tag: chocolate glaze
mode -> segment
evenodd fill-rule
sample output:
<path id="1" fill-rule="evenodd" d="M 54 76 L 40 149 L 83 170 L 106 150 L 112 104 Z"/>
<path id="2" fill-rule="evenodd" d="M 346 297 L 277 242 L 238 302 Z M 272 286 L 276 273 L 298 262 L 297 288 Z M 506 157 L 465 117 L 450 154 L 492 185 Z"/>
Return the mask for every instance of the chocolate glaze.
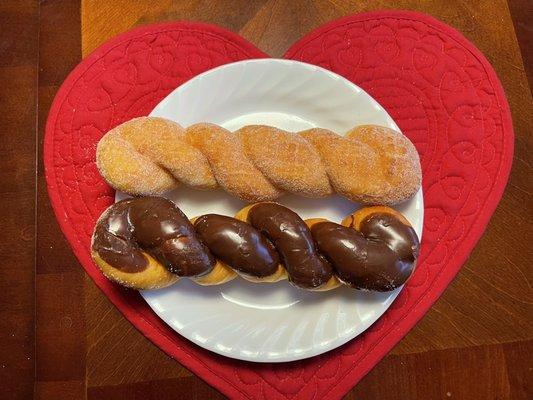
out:
<path id="1" fill-rule="evenodd" d="M 213 214 L 207 214 L 196 219 L 194 226 L 199 237 L 207 246 L 216 257 L 240 272 L 255 277 L 268 277 L 277 271 L 279 263 L 279 257 L 272 243 L 251 225 L 237 219 L 225 216 Z"/>
<path id="2" fill-rule="evenodd" d="M 360 225 L 360 231 L 331 222 L 321 222 L 316 224 L 310 229 L 320 251 L 324 254 L 333 265 L 339 279 L 353 287 L 361 289 L 380 291 L 390 291 L 405 283 L 414 270 L 419 253 L 419 240 L 413 228 L 403 223 L 392 214 L 382 213 L 374 213 L 365 218 Z"/>
<path id="3" fill-rule="evenodd" d="M 146 268 L 147 262 L 142 254 L 141 249 L 162 263 L 169 271 L 182 276 L 199 276 L 210 272 L 213 268 L 216 261 L 208 249 L 198 239 L 191 223 L 176 205 L 167 199 L 159 197 L 142 197 L 144 198 L 131 199 L 116 203 L 98 224 L 93 241 L 93 249 L 107 262 L 115 268 L 130 272 L 137 272 L 141 266 L 139 256 L 145 261 L 141 268 Z M 131 251 L 135 256 L 131 259 L 124 256 L 126 250 Z"/>
<path id="4" fill-rule="evenodd" d="M 251 208 L 248 215 L 248 219 L 251 224 L 271 240 L 279 253 L 288 273 L 289 279 L 294 285 L 304 288 L 317 288 L 324 284 L 332 277 L 333 269 L 329 262 L 318 254 L 310 231 L 304 221 L 294 212 L 276 203 L 259 203 Z"/>
<path id="5" fill-rule="evenodd" d="M 128 199 L 117 203 L 108 210 L 98 221 L 93 237 L 92 249 L 106 262 L 116 268 L 124 272 L 133 273 L 143 271 L 148 265 L 148 261 L 143 254 L 133 239 L 132 227 L 129 221 L 129 208 L 132 200 Z"/>
<path id="6" fill-rule="evenodd" d="M 340 280 L 351 286 L 362 289 L 381 291 L 390 291 L 406 282 L 414 270 L 419 253 L 419 240 L 413 228 L 405 224 L 393 214 L 382 212 L 369 215 L 361 223 L 358 232 L 353 226 L 347 227 L 330 222 L 317 222 L 310 230 L 302 219 L 293 211 L 274 203 L 258 203 L 250 209 L 248 216 L 251 225 L 230 217 L 212 214 L 202 216 L 197 219 L 194 227 L 174 203 L 166 199 L 158 197 L 145 197 L 121 201 L 109 208 L 98 221 L 93 238 L 92 248 L 103 260 L 121 271 L 131 273 L 142 272 L 148 265 L 147 253 L 165 265 L 168 270 L 181 276 L 198 276 L 211 272 L 216 262 L 213 254 L 239 272 L 256 277 L 266 277 L 276 272 L 281 258 L 293 285 L 305 288 L 318 288 L 331 278 L 334 271 Z"/>

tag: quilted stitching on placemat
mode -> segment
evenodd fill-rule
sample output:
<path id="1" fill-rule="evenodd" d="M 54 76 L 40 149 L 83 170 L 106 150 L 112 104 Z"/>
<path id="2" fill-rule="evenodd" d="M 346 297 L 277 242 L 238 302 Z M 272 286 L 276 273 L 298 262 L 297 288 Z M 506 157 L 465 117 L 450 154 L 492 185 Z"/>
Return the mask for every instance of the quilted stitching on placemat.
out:
<path id="1" fill-rule="evenodd" d="M 509 110 L 500 84 L 486 59 L 456 31 L 429 17 L 412 12 L 383 12 L 356 15 L 333 22 L 306 36 L 287 52 L 286 57 L 322 66 L 346 77 L 367 91 L 383 105 L 418 149 L 422 160 L 425 213 L 422 253 L 417 271 L 387 313 L 362 335 L 336 350 L 311 359 L 292 363 L 261 365 L 236 361 L 212 354 L 188 342 L 159 320 L 137 293 L 113 285 L 102 276 L 91 260 L 89 252 L 90 238 L 97 217 L 114 199 L 114 193 L 101 178 L 95 165 L 96 143 L 105 132 L 123 121 L 146 114 L 173 89 L 197 74 L 222 64 L 249 58 L 259 58 L 267 56 L 238 36 L 214 26 L 194 23 L 161 24 L 140 28 L 115 38 L 97 50 L 75 69 L 60 89 L 52 107 L 46 129 L 45 148 L 45 166 L 50 197 L 61 227 L 83 267 L 110 299 L 136 327 L 166 352 L 223 392 L 232 397 L 255 398 L 339 398 L 370 370 L 410 329 L 442 292 L 458 270 L 479 238 L 503 191 L 512 160 L 513 136 Z"/>

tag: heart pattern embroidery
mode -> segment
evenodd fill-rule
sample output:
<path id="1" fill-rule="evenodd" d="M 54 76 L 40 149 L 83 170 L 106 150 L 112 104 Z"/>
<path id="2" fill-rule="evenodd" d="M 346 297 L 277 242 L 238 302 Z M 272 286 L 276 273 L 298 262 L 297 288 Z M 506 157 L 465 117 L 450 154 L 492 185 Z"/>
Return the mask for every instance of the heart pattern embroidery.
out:
<path id="1" fill-rule="evenodd" d="M 197 74 L 225 63 L 268 56 L 237 35 L 214 26 L 197 23 L 170 23 L 142 27 L 113 38 L 80 63 L 62 85 L 52 106 L 46 128 L 44 155 L 48 190 L 60 226 L 84 269 L 130 322 L 164 351 L 228 396 L 235 398 L 318 398 L 340 398 L 368 372 L 411 328 L 424 314 L 453 278 L 481 235 L 502 194 L 511 166 L 514 139 L 509 109 L 501 86 L 493 70 L 481 53 L 458 32 L 431 17 L 411 12 L 378 12 L 355 15 L 332 22 L 307 35 L 288 50 L 285 57 L 318 65 L 344 76 L 363 88 L 384 106 L 404 132 L 415 144 L 420 154 L 424 173 L 425 221 L 421 259 L 416 272 L 387 313 L 362 335 L 332 352 L 307 360 L 283 364 L 258 365 L 227 359 L 193 345 L 159 320 L 137 293 L 117 287 L 104 278 L 92 261 L 89 252 L 90 238 L 96 220 L 102 211 L 114 201 L 114 192 L 100 177 L 95 165 L 95 144 L 107 130 L 129 119 L 146 114 L 173 89 Z"/>

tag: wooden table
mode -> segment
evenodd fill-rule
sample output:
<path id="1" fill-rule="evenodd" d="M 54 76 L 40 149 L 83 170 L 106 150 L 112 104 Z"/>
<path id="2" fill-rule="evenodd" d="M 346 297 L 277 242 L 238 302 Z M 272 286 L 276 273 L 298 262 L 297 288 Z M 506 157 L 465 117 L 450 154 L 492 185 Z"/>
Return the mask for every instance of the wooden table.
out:
<path id="1" fill-rule="evenodd" d="M 364 10 L 390 8 L 414 9 L 426 12 L 459 29 L 486 55 L 500 77 L 512 109 L 516 137 L 515 160 L 507 190 L 485 234 L 453 283 L 418 325 L 351 392 L 347 398 L 370 399 L 520 399 L 533 398 L 532 229 L 527 218 L 532 216 L 530 159 L 533 127 L 533 106 L 529 82 L 533 79 L 533 48 L 531 42 L 533 6 L 528 0 L 430 1 L 406 0 L 365 2 L 352 0 L 278 1 L 125 1 L 14 0 L 0 2 L 0 93 L 2 137 L 0 206 L 4 236 L 0 246 L 3 264 L 0 270 L 0 399 L 29 399 L 33 395 L 40 399 L 219 399 L 222 395 L 160 351 L 127 322 L 83 273 L 58 227 L 47 197 L 42 161 L 43 130 L 51 100 L 65 77 L 81 58 L 109 38 L 136 25 L 165 20 L 191 19 L 215 23 L 239 33 L 266 52 L 278 57 L 301 35 L 329 20 Z"/>

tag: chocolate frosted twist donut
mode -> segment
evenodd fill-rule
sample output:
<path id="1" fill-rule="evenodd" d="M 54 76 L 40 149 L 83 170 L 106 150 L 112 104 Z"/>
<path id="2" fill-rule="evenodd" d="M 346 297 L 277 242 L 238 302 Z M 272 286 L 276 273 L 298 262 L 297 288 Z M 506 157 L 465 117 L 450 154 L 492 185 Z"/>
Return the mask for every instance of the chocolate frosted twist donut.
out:
<path id="1" fill-rule="evenodd" d="M 195 219 L 194 226 L 199 236 L 215 256 L 241 273 L 252 278 L 265 278 L 277 272 L 280 263 L 278 254 L 273 244 L 250 225 L 237 219 L 225 216 L 213 214 L 208 214 Z"/>
<path id="2" fill-rule="evenodd" d="M 311 233 L 307 225 L 296 213 L 285 207 L 275 203 L 258 203 L 249 210 L 248 219 L 249 223 L 267 237 L 274 244 L 282 259 L 290 280 L 295 286 L 306 288 L 319 288 L 332 278 L 333 270 L 329 262 L 318 253 Z"/>
<path id="3" fill-rule="evenodd" d="M 158 196 L 124 200 L 115 204 L 102 214 L 95 228 L 92 245 L 92 257 L 108 278 L 123 285 L 138 289 L 158 288 L 172 284 L 180 277 L 188 277 L 203 285 L 217 285 L 232 279 L 237 275 L 254 282 L 275 282 L 286 278 L 295 286 L 309 290 L 329 290 L 344 284 L 361 290 L 390 291 L 406 282 L 414 270 L 419 252 L 419 242 L 416 234 L 406 219 L 398 212 L 388 207 L 366 207 L 347 217 L 341 225 L 325 220 L 318 219 L 303 221 L 296 213 L 276 203 L 257 203 L 246 207 L 238 212 L 235 218 L 213 214 L 204 215 L 193 219 L 191 223 L 173 202 Z"/>
<path id="4" fill-rule="evenodd" d="M 340 281 L 355 288 L 378 291 L 390 291 L 402 285 L 412 273 L 419 253 L 419 243 L 418 238 L 412 227 L 401 216 L 383 207 L 382 211 L 376 206 L 374 212 L 370 213 L 363 218 L 358 217 L 357 222 L 353 216 L 349 218 L 349 227 L 326 221 L 312 225 L 312 233 L 319 249 L 333 265 L 337 276 Z"/>
<path id="5" fill-rule="evenodd" d="M 192 224 L 174 203 L 162 197 L 145 197 L 125 200 L 115 204 L 103 213 L 96 225 L 92 242 L 92 254 L 97 263 L 109 278 L 118 273 L 118 281 L 127 282 L 132 275 L 139 273 L 143 279 L 149 279 L 148 275 L 153 275 L 153 284 L 142 281 L 139 285 L 133 283 L 131 286 L 144 289 L 164 286 L 167 278 L 171 284 L 180 276 L 201 276 L 213 271 L 216 260 L 204 244 L 198 240 Z"/>
<path id="6" fill-rule="evenodd" d="M 413 144 L 402 134 L 388 128 L 374 125 L 356 126 L 343 137 L 329 130 L 317 128 L 295 133 L 263 125 L 248 125 L 233 133 L 215 124 L 204 123 L 196 124 L 185 129 L 175 122 L 157 117 L 141 117 L 126 122 L 110 130 L 98 143 L 96 158 L 98 169 L 107 182 L 116 189 L 132 195 L 159 195 L 182 184 L 201 190 L 221 188 L 231 194 L 248 202 L 269 201 L 279 198 L 285 191 L 308 197 L 322 197 L 337 193 L 353 201 L 364 204 L 394 204 L 409 199 L 419 190 L 421 182 L 421 170 L 419 156 Z"/>

